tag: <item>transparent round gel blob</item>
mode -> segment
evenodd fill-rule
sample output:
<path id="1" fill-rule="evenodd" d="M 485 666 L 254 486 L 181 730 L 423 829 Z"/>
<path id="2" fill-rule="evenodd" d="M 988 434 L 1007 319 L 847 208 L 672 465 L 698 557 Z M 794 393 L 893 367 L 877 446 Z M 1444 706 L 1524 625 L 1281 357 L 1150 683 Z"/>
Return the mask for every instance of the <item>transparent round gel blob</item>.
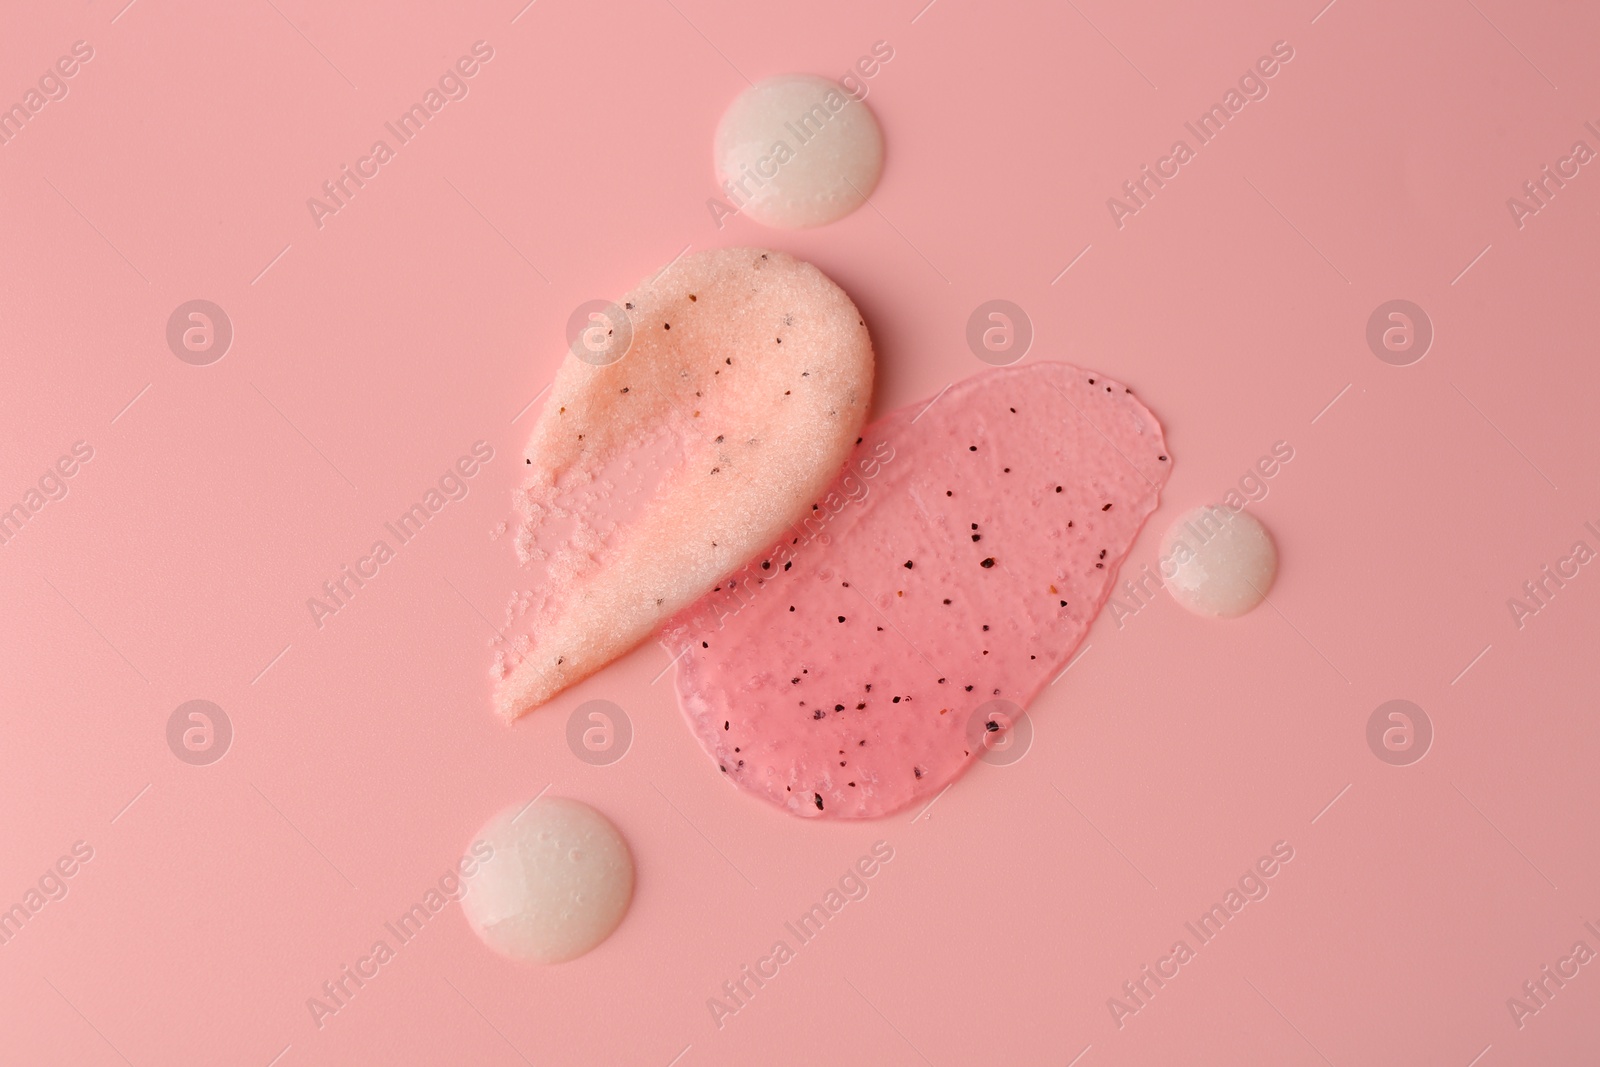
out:
<path id="1" fill-rule="evenodd" d="M 748 88 L 727 109 L 716 132 L 714 150 L 717 175 L 726 205 L 766 225 L 783 228 L 815 227 L 834 221 L 858 208 L 872 192 L 880 176 L 883 159 L 882 133 L 871 111 L 836 82 L 816 75 L 793 74 L 769 78 Z"/>
<path id="2" fill-rule="evenodd" d="M 1166 589 L 1177 602 L 1197 614 L 1215 617 L 1235 617 L 1247 613 L 1264 599 L 1274 579 L 1277 565 L 1277 551 L 1271 536 L 1255 518 L 1244 512 L 1232 512 L 1224 506 L 1199 507 L 1179 517 L 1164 535 L 1160 552 L 1164 571 L 1176 566 L 1176 574 L 1166 580 Z"/>
<path id="3" fill-rule="evenodd" d="M 562 962 L 589 952 L 613 932 L 629 908 L 635 874 L 628 846 L 611 822 L 589 805 L 567 798 L 543 797 L 530 805 L 510 807 L 485 825 L 476 838 L 494 850 L 471 880 L 461 905 L 473 930 L 489 947 L 514 960 L 547 964 Z"/>

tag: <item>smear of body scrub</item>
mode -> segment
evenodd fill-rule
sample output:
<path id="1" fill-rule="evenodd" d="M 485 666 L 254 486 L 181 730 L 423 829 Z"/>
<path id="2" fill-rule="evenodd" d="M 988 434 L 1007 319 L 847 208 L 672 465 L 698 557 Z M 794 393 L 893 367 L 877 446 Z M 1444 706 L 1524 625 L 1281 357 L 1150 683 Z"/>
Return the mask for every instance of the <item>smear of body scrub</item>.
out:
<path id="1" fill-rule="evenodd" d="M 560 368 L 525 453 L 526 480 L 515 496 L 521 518 L 513 540 L 533 587 L 512 597 L 496 660 L 498 710 L 513 719 L 628 651 L 778 536 L 837 473 L 866 418 L 873 382 L 873 354 L 864 321 L 848 296 L 816 268 L 778 251 L 726 249 L 692 253 L 671 264 L 610 309 L 609 329 L 631 333 L 631 341 L 607 341 L 607 329 L 595 324 Z"/>
<path id="2" fill-rule="evenodd" d="M 931 798 L 981 754 L 985 735 L 1016 714 L 1063 668 L 1111 591 L 1118 568 L 1158 498 L 1171 466 L 1158 422 L 1122 383 L 1059 362 L 990 371 L 953 386 L 933 401 L 902 409 L 869 426 L 829 492 L 768 550 L 670 623 L 663 641 L 678 660 L 677 684 L 684 713 L 708 753 L 731 782 L 797 815 L 833 818 L 879 817 Z"/>

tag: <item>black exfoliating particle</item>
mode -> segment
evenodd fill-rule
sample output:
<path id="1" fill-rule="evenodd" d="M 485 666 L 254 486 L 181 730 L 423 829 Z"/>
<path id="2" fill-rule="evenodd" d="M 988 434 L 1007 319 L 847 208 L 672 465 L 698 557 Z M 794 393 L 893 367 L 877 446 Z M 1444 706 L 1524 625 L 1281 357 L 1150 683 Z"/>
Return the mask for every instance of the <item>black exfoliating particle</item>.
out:
<path id="1" fill-rule="evenodd" d="M 995 561 L 993 557 L 989 557 L 980 562 L 980 566 L 986 568 L 991 568 L 995 565 Z"/>
<path id="2" fill-rule="evenodd" d="M 823 799 L 819 793 L 814 793 L 814 801 L 816 806 L 819 811 L 824 809 L 824 804 Z"/>

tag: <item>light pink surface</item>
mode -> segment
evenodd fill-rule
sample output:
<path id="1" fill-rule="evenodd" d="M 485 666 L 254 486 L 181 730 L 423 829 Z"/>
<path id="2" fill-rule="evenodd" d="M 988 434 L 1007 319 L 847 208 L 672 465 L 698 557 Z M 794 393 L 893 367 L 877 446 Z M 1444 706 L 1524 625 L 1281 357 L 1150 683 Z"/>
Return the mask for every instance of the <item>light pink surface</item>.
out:
<path id="1" fill-rule="evenodd" d="M 1044 687 L 1058 677 L 1116 584 L 1118 570 L 1173 467 L 1155 417 L 1121 382 L 1056 361 L 989 370 L 889 414 L 866 428 L 838 480 L 773 544 L 669 624 L 662 642 L 674 659 L 684 715 L 728 782 L 802 818 L 875 818 L 933 798 L 996 744 L 1028 746 L 1032 727 L 1016 722 Z"/>
<path id="2" fill-rule="evenodd" d="M 3 626 L 0 896 L 15 901 L 81 839 L 94 855 L 0 953 L 0 1059 L 76 1065 L 639 1062 L 1017 1063 L 1578 1064 L 1596 1056 L 1600 979 L 1591 963 L 1519 1031 L 1505 1005 L 1600 915 L 1594 694 L 1600 578 L 1588 564 L 1518 629 L 1506 601 L 1600 525 L 1593 314 L 1600 179 L 1589 164 L 1519 229 L 1505 202 L 1600 124 L 1599 13 L 1575 3 L 1113 5 L 728 4 L 471 3 L 450 8 L 99 1 L 31 8 L 0 39 L 7 102 L 83 39 L 95 55 L 0 153 L 3 267 L 0 499 L 15 501 L 79 440 L 95 454 L 0 553 Z M 529 403 L 551 379 L 569 312 L 692 248 L 771 243 L 818 263 L 863 309 L 880 357 L 877 411 L 889 411 L 980 369 L 963 338 L 972 309 L 998 296 L 1025 307 L 1036 332 L 1030 356 L 1105 367 L 1158 411 L 1180 463 L 1129 566 L 1154 562 L 1152 529 L 1224 493 L 1281 439 L 1296 450 L 1255 505 L 1283 555 L 1271 607 L 1213 625 L 1165 600 L 1092 628 L 1083 657 L 1041 701 L 1032 751 L 1013 766 L 979 766 L 928 809 L 872 824 L 807 824 L 731 795 L 679 719 L 662 651 L 646 646 L 509 731 L 490 711 L 484 647 L 516 569 L 487 531 L 506 517 Z M 546 787 L 604 809 L 626 834 L 639 866 L 636 901 L 614 937 L 559 969 L 523 969 L 492 956 L 453 907 L 434 919 L 319 1032 L 304 1002 L 452 868 L 487 816 Z M 882 39 L 896 55 L 868 84 L 889 157 L 872 206 L 819 231 L 785 235 L 710 219 L 712 129 L 744 80 L 799 68 L 840 75 Z M 480 438 L 497 457 L 320 630 L 305 605 Z M 480 38 L 495 58 L 320 231 L 305 205 Z M 1105 204 L 1281 39 L 1294 60 L 1119 231 Z M 1106 1004 L 1281 840 L 1295 858 L 1121 1030 Z M 882 840 L 894 858 L 720 1030 L 706 1004 Z M 199 297 L 224 306 L 236 329 L 227 358 L 202 368 L 175 359 L 163 334 L 174 307 Z M 1417 702 L 1434 724 L 1432 752 L 1406 768 L 1380 762 L 1365 740 L 1372 710 L 1395 697 Z M 1366 347 L 1367 317 L 1395 297 L 1426 308 L 1436 336 L 1420 363 L 1392 367 Z M 611 699 L 632 718 L 632 750 L 610 767 L 580 762 L 564 741 L 571 708 Z M 167 748 L 168 716 L 195 697 L 224 707 L 236 734 L 220 763 L 188 766 Z"/>

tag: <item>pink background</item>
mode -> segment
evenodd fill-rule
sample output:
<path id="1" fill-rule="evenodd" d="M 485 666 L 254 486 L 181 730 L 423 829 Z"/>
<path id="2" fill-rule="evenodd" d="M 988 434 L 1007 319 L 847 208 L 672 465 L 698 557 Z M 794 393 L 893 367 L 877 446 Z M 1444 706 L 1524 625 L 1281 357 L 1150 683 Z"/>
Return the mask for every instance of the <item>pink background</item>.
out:
<path id="1" fill-rule="evenodd" d="M 1594 693 L 1600 577 L 1588 566 L 1519 630 L 1505 602 L 1600 520 L 1592 322 L 1600 177 L 1591 164 L 1520 230 L 1504 202 L 1600 120 L 1599 13 L 1574 2 L 1369 3 L 1075 4 L 665 2 L 401 4 L 95 2 L 38 7 L 0 35 L 0 100 L 13 101 L 80 39 L 95 55 L 1 152 L 0 501 L 9 506 L 80 439 L 95 456 L 1 551 L 0 906 L 11 904 L 80 839 L 95 855 L 0 952 L 0 1062 L 32 1064 L 1004 1063 L 1577 1064 L 1600 1057 L 1600 964 L 1591 963 L 1520 1030 L 1505 1003 L 1600 921 Z M 865 311 L 880 357 L 879 413 L 982 369 L 963 339 L 968 314 L 992 297 L 1021 304 L 1038 333 L 1028 359 L 1066 359 L 1127 379 L 1163 419 L 1176 462 L 1171 485 L 1129 565 L 1154 563 L 1159 531 L 1181 510 L 1219 497 L 1280 439 L 1296 451 L 1255 506 L 1284 554 L 1271 605 L 1226 625 L 1193 618 L 1163 596 L 1119 627 L 1102 614 L 1080 661 L 1035 704 L 1036 741 L 1019 763 L 978 767 L 927 810 L 871 824 L 802 823 L 729 789 L 679 719 L 664 651 L 646 646 L 509 730 L 488 711 L 487 638 L 518 578 L 508 543 L 486 535 L 507 513 L 531 401 L 552 376 L 574 306 L 621 293 L 686 248 L 763 243 L 817 262 Z M 492 813 L 548 787 L 608 812 L 636 851 L 638 895 L 621 929 L 591 956 L 551 969 L 517 967 L 489 954 L 451 905 L 319 1030 L 305 1003 L 432 885 Z M 711 132 L 745 79 L 798 70 L 838 76 L 882 39 L 895 54 L 868 84 L 890 154 L 873 206 L 814 233 L 711 222 Z M 470 488 L 319 631 L 304 605 L 479 438 L 497 451 Z M 1228 128 L 1119 231 L 1104 203 L 1280 39 L 1296 54 Z M 305 203 L 480 38 L 495 57 L 342 211 L 316 228 Z M 706 1004 L 880 839 L 895 859 L 738 1014 L 715 1026 Z M 1106 1004 L 1280 839 L 1296 858 L 1120 1030 Z M 1393 297 L 1420 303 L 1437 331 L 1426 359 L 1405 368 L 1379 362 L 1363 339 L 1369 313 Z M 231 351 L 209 367 L 179 362 L 163 337 L 172 309 L 196 297 L 221 304 L 236 328 Z M 164 739 L 172 709 L 196 697 L 222 706 L 236 733 L 226 757 L 204 768 L 178 761 Z M 568 712 L 595 697 L 625 708 L 636 736 L 620 763 L 588 766 L 564 742 Z M 1390 767 L 1367 749 L 1367 717 L 1393 697 L 1419 703 L 1437 734 L 1422 762 Z"/>

